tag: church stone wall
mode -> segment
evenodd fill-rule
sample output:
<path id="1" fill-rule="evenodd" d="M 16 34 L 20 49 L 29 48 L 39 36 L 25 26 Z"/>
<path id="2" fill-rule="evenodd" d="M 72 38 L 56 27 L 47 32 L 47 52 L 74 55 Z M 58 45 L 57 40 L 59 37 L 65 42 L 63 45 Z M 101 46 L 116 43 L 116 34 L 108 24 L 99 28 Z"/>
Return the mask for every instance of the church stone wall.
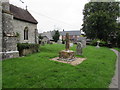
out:
<path id="1" fill-rule="evenodd" d="M 1 0 L 0 3 L 0 60 L 2 60 L 2 9 Z"/>
<path id="2" fill-rule="evenodd" d="M 19 52 L 17 50 L 17 41 L 16 38 L 17 40 L 15 33 L 13 31 L 13 24 L 12 23 L 13 19 L 13 15 L 8 12 L 10 12 L 9 9 L 9 2 L 5 1 L 6 2 L 2 1 L 2 7 L 3 5 L 2 10 L 3 10 L 2 15 L 2 33 L 3 31 L 2 36 L 2 59 L 12 58 L 17 57 L 19 56 Z"/>
<path id="3" fill-rule="evenodd" d="M 3 9 L 3 10 L 8 11 L 10 10 L 9 4 L 9 0 L 1 0 L 2 5 Z"/>
<path id="4" fill-rule="evenodd" d="M 36 32 L 35 30 L 37 29 L 37 24 L 32 24 L 32 23 L 24 22 L 24 21 L 21 21 L 16 19 L 13 20 L 13 29 L 15 33 L 19 33 L 19 36 L 18 39 L 19 39 L 19 43 L 36 43 L 35 37 L 37 34 L 35 34 Z M 28 40 L 24 40 L 24 29 L 25 29 L 25 27 L 28 27 Z M 37 39 L 38 39 L 38 38 Z M 38 41 L 38 40 L 37 41 Z"/>
<path id="5" fill-rule="evenodd" d="M 18 44 L 17 39 L 19 42 L 20 43 L 36 43 L 38 41 L 38 37 L 35 35 L 39 35 L 37 33 L 37 24 L 34 24 L 18 20 L 13 18 L 13 16 L 10 12 L 9 7 L 9 0 L 1 0 L 0 3 L 0 60 L 3 60 L 9 58 L 19 57 L 19 52 L 17 50 L 17 42 Z M 25 27 L 28 27 L 28 40 L 24 40 L 24 31 Z M 19 33 L 19 35 L 17 38 L 17 34 L 15 33 Z"/>

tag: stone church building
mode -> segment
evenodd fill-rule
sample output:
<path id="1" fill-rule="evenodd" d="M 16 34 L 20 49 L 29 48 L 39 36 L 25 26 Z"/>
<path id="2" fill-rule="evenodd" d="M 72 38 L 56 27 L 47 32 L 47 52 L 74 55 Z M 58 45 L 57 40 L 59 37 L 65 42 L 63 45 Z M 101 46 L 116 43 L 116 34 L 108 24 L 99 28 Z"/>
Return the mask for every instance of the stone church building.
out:
<path id="1" fill-rule="evenodd" d="M 17 43 L 38 43 L 38 36 L 37 23 L 38 23 L 35 19 L 29 12 L 30 11 L 26 10 L 23 9 L 10 4 L 9 5 L 9 0 L 1 0 L 0 3 L 0 60 L 8 58 L 18 57 L 19 55 L 19 53 L 17 49 Z"/>

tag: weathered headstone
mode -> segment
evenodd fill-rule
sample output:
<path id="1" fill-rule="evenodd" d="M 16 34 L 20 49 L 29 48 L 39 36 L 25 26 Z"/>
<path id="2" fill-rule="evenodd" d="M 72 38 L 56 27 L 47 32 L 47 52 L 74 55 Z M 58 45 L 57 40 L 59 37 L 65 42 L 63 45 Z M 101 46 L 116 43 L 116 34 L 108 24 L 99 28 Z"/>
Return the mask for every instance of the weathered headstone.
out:
<path id="1" fill-rule="evenodd" d="M 77 43 L 76 52 L 77 55 L 82 55 L 82 51 L 83 53 L 82 48 L 83 46 L 81 42 L 79 42 Z"/>
<path id="2" fill-rule="evenodd" d="M 81 42 L 83 46 L 84 49 L 86 46 L 86 37 L 81 37 L 79 38 L 78 38 L 77 42 Z"/>
<path id="3" fill-rule="evenodd" d="M 73 47 L 73 43 L 70 43 L 70 47 Z"/>
<path id="4" fill-rule="evenodd" d="M 86 46 L 86 40 L 81 40 L 81 42 L 84 49 Z"/>
<path id="5" fill-rule="evenodd" d="M 60 40 L 57 41 L 58 44 L 62 44 L 62 41 Z"/>

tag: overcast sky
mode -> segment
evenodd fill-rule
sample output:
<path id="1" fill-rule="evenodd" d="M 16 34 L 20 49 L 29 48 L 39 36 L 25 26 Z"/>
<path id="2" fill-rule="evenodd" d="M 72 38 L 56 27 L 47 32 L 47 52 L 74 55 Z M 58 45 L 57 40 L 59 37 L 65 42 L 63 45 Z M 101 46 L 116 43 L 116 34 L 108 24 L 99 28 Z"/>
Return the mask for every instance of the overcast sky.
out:
<path id="1" fill-rule="evenodd" d="M 89 0 L 21 0 L 26 3 L 19 2 L 21 1 L 19 0 L 10 0 L 10 3 L 13 4 L 17 6 L 25 9 L 26 5 L 28 6 L 28 10 L 35 18 L 38 22 L 38 28 L 39 32 L 50 31 L 51 31 L 57 28 L 61 30 L 65 29 L 66 31 L 69 30 L 80 30 L 82 24 L 83 14 L 82 14 L 84 6 Z"/>

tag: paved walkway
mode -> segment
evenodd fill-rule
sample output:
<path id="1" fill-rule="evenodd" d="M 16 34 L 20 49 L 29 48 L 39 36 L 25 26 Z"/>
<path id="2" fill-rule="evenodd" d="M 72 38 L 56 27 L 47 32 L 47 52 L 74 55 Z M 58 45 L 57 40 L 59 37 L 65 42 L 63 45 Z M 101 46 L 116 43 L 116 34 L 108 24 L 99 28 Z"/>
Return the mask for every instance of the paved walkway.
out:
<path id="1" fill-rule="evenodd" d="M 115 75 L 113 77 L 110 85 L 109 88 L 119 88 L 120 89 L 120 77 L 118 77 L 118 73 L 120 73 L 120 52 L 117 51 L 117 50 L 111 49 L 112 51 L 114 51 L 116 54 L 117 55 L 117 61 L 116 61 L 116 69 L 115 69 Z M 120 75 L 120 74 L 119 75 Z"/>

